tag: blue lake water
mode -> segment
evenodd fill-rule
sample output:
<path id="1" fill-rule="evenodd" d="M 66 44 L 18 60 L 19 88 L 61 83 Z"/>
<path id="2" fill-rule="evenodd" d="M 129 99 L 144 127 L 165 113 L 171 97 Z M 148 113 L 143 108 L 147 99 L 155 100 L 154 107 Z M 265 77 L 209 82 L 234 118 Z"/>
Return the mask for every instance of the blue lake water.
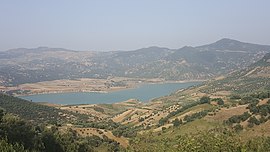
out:
<path id="1" fill-rule="evenodd" d="M 113 103 L 130 99 L 137 99 L 144 102 L 159 97 L 167 95 L 178 90 L 199 84 L 201 83 L 199 82 L 189 82 L 185 83 L 174 83 L 152 84 L 148 84 L 140 85 L 139 87 L 125 90 L 115 91 L 107 93 L 87 92 L 64 93 L 41 94 L 37 95 L 23 96 L 19 97 L 27 100 L 31 100 L 34 102 L 46 102 L 60 104 L 85 104 L 108 103 Z"/>

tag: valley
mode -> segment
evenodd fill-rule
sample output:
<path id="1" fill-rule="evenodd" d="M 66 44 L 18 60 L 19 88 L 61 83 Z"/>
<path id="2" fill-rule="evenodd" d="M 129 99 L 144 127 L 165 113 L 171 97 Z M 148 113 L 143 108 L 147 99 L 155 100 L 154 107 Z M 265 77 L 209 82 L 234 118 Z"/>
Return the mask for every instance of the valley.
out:
<path id="1" fill-rule="evenodd" d="M 270 53 L 263 53 L 261 58 L 256 59 L 258 51 L 255 56 L 249 55 L 252 61 L 245 60 L 237 69 L 229 68 L 219 74 L 209 75 L 207 81 L 199 82 L 187 82 L 182 84 L 193 84 L 171 91 L 165 87 L 168 93 L 151 98 L 144 102 L 135 98 L 127 98 L 121 101 L 121 95 L 116 95 L 116 102 L 105 102 L 71 104 L 51 103 L 37 103 L 18 98 L 7 94 L 16 95 L 24 94 L 41 94 L 56 95 L 60 92 L 73 92 L 69 98 L 79 93 L 109 92 L 107 94 L 124 91 L 123 95 L 142 84 L 147 85 L 139 94 L 150 94 L 157 91 L 158 85 L 166 85 L 166 82 L 179 82 L 183 81 L 180 77 L 176 80 L 160 77 L 142 78 L 138 76 L 130 77 L 118 77 L 110 76 L 106 78 L 84 78 L 53 80 L 40 82 L 24 83 L 16 85 L 5 85 L 1 88 L 8 89 L 16 88 L 11 92 L 2 89 L 0 100 L 0 106 L 6 112 L 0 125 L 12 123 L 9 118 L 18 116 L 31 124 L 35 129 L 38 125 L 40 129 L 34 136 L 39 139 L 48 148 L 47 141 L 43 137 L 48 135 L 64 148 L 72 148 L 68 145 L 81 146 L 91 149 L 86 151 L 139 151 L 176 151 L 180 150 L 185 151 L 199 151 L 203 149 L 207 151 L 232 151 L 239 149 L 248 151 L 261 148 L 264 152 L 268 150 L 269 141 L 270 99 Z M 199 80 L 204 77 L 201 72 L 195 80 L 193 74 L 201 70 L 196 68 L 191 75 L 185 75 L 191 78 L 184 81 Z M 21 138 L 19 142 L 28 149 L 43 149 L 40 147 L 28 146 Z M 242 53 L 241 47 L 238 46 L 239 51 L 216 51 L 219 52 Z M 216 47 L 220 42 L 207 46 L 208 49 Z M 228 46 L 224 44 L 221 48 L 229 50 Z M 17 88 L 24 91 L 15 92 Z M 229 56 L 229 60 L 233 60 L 233 56 Z M 9 138 L 10 132 L 5 132 Z M 207 49 L 203 46 L 198 48 Z M 245 65 L 248 61 L 251 64 Z M 114 99 L 109 97 L 110 101 Z"/>
<path id="2" fill-rule="evenodd" d="M 116 1 L 96 0 L 84 1 L 60 0 L 54 1 L 50 0 L 42 1 L 32 0 L 18 1 L 0 1 L 0 152 L 270 152 L 270 8 L 270 1 L 248 1 L 242 0 L 210 1 L 182 1 L 142 0 L 130 1 L 120 0 Z"/>

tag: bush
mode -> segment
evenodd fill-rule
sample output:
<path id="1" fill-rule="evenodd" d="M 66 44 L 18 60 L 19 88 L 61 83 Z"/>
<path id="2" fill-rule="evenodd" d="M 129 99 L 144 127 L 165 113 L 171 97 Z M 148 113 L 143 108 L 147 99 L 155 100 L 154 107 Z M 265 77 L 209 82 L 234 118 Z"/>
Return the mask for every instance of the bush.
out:
<path id="1" fill-rule="evenodd" d="M 0 123 L 0 151 L 6 152 L 12 152 L 19 151 L 17 152 L 38 151 L 55 151 L 59 152 L 70 151 L 94 151 L 94 148 L 105 144 L 113 150 L 109 151 L 119 151 L 119 146 L 116 142 L 109 139 L 102 138 L 98 137 L 86 137 L 88 138 L 79 137 L 75 131 L 71 130 L 64 130 L 60 132 L 56 126 L 54 126 L 49 129 L 45 127 L 37 126 L 23 120 L 16 116 L 9 114 L 4 114 Z"/>
<path id="2" fill-rule="evenodd" d="M 232 95 L 230 98 L 230 99 L 235 100 L 241 99 L 241 96 L 239 95 Z"/>
<path id="3" fill-rule="evenodd" d="M 188 134 L 176 136 L 170 138 L 162 137 L 157 138 L 156 139 L 154 135 L 148 134 L 144 135 L 133 140 L 130 143 L 129 151 L 168 151 L 195 152 L 207 152 L 230 151 L 242 151 L 240 150 L 246 146 L 240 142 L 240 138 L 236 135 L 234 133 L 223 130 L 219 131 L 215 130 L 210 130 L 212 131 L 201 131 L 194 134 Z"/>
<path id="4" fill-rule="evenodd" d="M 1 139 L 0 142 L 0 151 L 3 152 L 15 152 L 19 151 L 17 152 L 22 152 L 26 151 L 23 146 L 19 145 L 20 144 L 15 144 L 13 145 L 8 143 L 7 140 Z"/>
<path id="5" fill-rule="evenodd" d="M 132 128 L 125 126 L 121 126 L 117 128 L 112 131 L 113 135 L 117 136 L 118 137 L 124 136 L 125 137 L 130 137 L 128 138 L 132 137 L 135 137 L 137 135 L 137 131 L 136 128 Z"/>
<path id="6" fill-rule="evenodd" d="M 160 119 L 159 122 L 158 126 L 161 126 L 168 122 L 169 118 L 170 118 L 182 112 L 183 112 L 188 109 L 192 107 L 196 106 L 200 104 L 205 104 L 200 102 L 201 101 L 195 101 L 197 102 L 193 102 L 189 104 L 183 106 L 177 110 L 170 113 L 165 117 Z M 210 101 L 210 98 L 209 99 Z"/>
<path id="7" fill-rule="evenodd" d="M 248 121 L 249 123 L 259 125 L 260 123 L 260 122 L 255 116 L 251 116 L 253 117 L 250 117 Z"/>
<path id="8" fill-rule="evenodd" d="M 233 128 L 234 128 L 236 132 L 242 131 L 243 129 L 243 128 L 240 124 L 236 124 Z"/>
<path id="9" fill-rule="evenodd" d="M 239 104 L 242 105 L 252 103 L 256 105 L 259 103 L 259 100 L 250 96 L 246 96 L 248 97 L 244 97 L 240 100 L 242 101 L 239 101 Z"/>
<path id="10" fill-rule="evenodd" d="M 211 101 L 210 97 L 206 96 L 203 96 L 200 100 L 201 105 L 202 104 L 206 103 L 210 103 L 210 99 Z"/>
<path id="11" fill-rule="evenodd" d="M 194 119 L 198 119 L 202 118 L 208 114 L 208 111 L 207 110 L 203 110 L 203 111 L 195 113 L 191 115 L 187 115 L 184 117 L 184 121 L 189 122 L 196 120 Z"/>
<path id="12" fill-rule="evenodd" d="M 218 105 L 224 105 L 224 101 L 220 98 L 215 98 L 211 100 L 217 102 Z"/>
<path id="13" fill-rule="evenodd" d="M 173 126 L 176 127 L 180 126 L 182 123 L 182 118 L 180 121 L 177 117 L 173 122 Z"/>
<path id="14" fill-rule="evenodd" d="M 251 115 L 247 112 L 245 112 L 241 115 L 235 115 L 229 118 L 226 122 L 227 124 L 240 123 L 242 121 L 246 121 Z"/>
<path id="15" fill-rule="evenodd" d="M 162 127 L 162 131 L 165 131 L 166 129 L 166 127 Z"/>
<path id="16" fill-rule="evenodd" d="M 144 121 L 144 118 L 140 117 L 138 121 L 140 122 Z"/>

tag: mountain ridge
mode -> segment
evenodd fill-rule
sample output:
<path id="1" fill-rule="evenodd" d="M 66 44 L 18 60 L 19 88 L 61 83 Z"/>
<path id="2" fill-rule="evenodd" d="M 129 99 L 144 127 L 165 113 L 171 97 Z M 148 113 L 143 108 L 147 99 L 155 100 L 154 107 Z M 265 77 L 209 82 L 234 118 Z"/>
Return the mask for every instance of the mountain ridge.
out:
<path id="1" fill-rule="evenodd" d="M 212 43 L 207 44 L 203 45 L 193 46 L 186 46 L 188 45 L 178 48 L 174 49 L 168 48 L 170 47 L 153 46 L 144 47 L 136 49 L 129 50 L 107 51 L 97 51 L 99 50 L 91 51 L 88 52 L 129 52 L 141 50 L 143 49 L 156 48 L 164 49 L 175 50 L 181 49 L 186 47 L 190 47 L 199 48 L 210 45 L 223 44 L 237 43 L 244 44 L 250 44 L 260 46 L 270 47 L 270 45 L 259 44 L 255 43 L 244 42 L 237 40 L 229 38 L 222 38 Z M 39 50 L 43 49 L 46 50 L 50 49 L 55 50 L 62 50 L 60 49 L 67 51 L 86 52 L 84 51 L 76 50 L 64 48 L 59 48 L 44 46 L 38 46 L 40 47 L 27 48 L 23 47 L 19 48 L 16 48 L 0 51 L 3 52 L 18 50 Z"/>
<path id="2" fill-rule="evenodd" d="M 253 43 L 242 42 L 237 40 L 227 38 L 223 38 L 213 43 L 205 45 L 199 46 L 196 48 L 202 48 L 207 49 L 205 48 L 210 47 L 212 49 L 221 50 L 232 49 L 240 51 L 249 51 L 251 50 L 245 50 L 249 48 L 253 49 L 252 51 L 264 51 L 269 49 L 270 47 L 270 45 L 253 44 Z M 260 48 L 257 48 L 258 47 Z"/>
<path id="3" fill-rule="evenodd" d="M 248 66 L 254 63 L 263 57 L 268 52 L 270 52 L 270 46 L 246 43 L 230 39 L 222 39 L 211 44 L 196 47 L 186 46 L 179 49 L 171 49 L 163 47 L 158 47 L 154 46 L 131 51 L 114 51 L 104 52 L 82 51 L 76 51 L 58 48 L 52 49 L 45 47 L 40 47 L 36 49 L 18 49 L 2 52 L 0 52 L 0 84 L 5 85 L 16 85 L 20 84 L 61 79 L 90 78 L 98 78 L 105 79 L 109 77 L 151 78 L 161 78 L 167 80 L 177 81 L 182 80 L 195 80 L 210 79 Z"/>

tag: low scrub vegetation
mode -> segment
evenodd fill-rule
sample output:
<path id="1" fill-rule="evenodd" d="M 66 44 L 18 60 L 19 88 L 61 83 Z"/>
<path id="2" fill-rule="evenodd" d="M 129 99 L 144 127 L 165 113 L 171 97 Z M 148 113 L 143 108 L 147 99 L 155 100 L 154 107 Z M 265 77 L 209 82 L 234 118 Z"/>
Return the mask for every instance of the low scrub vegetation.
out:
<path id="1" fill-rule="evenodd" d="M 209 104 L 211 100 L 209 97 L 205 96 L 203 97 L 198 101 L 190 103 L 191 104 L 184 105 L 180 108 L 175 111 L 174 111 L 170 113 L 165 117 L 160 119 L 159 122 L 159 124 L 157 125 L 161 126 L 168 122 L 168 121 L 171 117 L 176 116 L 176 115 L 181 113 L 190 108 L 201 104 Z M 192 117 L 194 117 L 193 115 Z"/>
<path id="2" fill-rule="evenodd" d="M 270 151 L 270 137 L 260 137 L 249 140 L 246 142 L 241 141 L 241 140 L 237 133 L 225 129 L 221 129 L 217 128 L 219 129 L 215 129 L 207 131 L 202 131 L 192 134 L 180 135 L 174 138 L 159 138 L 155 137 L 155 135 L 150 133 L 146 136 L 142 136 L 135 139 L 131 141 L 131 145 L 128 150 L 131 151 L 174 151 L 191 152 L 206 151 L 211 152 L 222 151 L 241 152 L 239 151 L 248 152 L 252 152 L 256 151 L 261 152 Z"/>

